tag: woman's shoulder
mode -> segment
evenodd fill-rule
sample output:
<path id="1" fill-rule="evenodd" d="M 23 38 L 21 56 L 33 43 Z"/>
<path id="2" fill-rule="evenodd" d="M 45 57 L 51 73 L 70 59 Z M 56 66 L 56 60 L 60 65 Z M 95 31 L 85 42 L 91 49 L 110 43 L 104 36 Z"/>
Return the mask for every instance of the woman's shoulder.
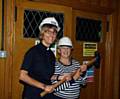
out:
<path id="1" fill-rule="evenodd" d="M 29 54 L 34 54 L 38 52 L 37 49 L 38 51 L 38 45 L 35 45 L 31 47 L 26 51 L 25 55 L 26 53 L 26 55 Z M 40 53 L 40 50 L 39 51 Z"/>

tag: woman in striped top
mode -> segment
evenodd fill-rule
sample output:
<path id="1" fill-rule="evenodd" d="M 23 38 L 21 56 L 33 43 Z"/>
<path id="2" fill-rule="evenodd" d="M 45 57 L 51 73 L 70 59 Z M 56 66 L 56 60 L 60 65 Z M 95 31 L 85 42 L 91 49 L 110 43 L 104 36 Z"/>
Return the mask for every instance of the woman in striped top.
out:
<path id="1" fill-rule="evenodd" d="M 79 99 L 80 93 L 81 84 L 85 84 L 86 80 L 86 77 L 82 77 L 80 76 L 81 74 L 81 70 L 82 72 L 86 71 L 87 67 L 86 65 L 80 65 L 80 63 L 76 60 L 71 58 L 71 52 L 73 48 L 72 42 L 71 42 L 70 38 L 66 37 L 64 37 L 60 39 L 58 43 L 58 52 L 60 55 L 60 59 L 56 63 L 54 76 L 52 78 L 52 82 L 55 83 L 60 80 L 62 80 L 65 75 L 68 80 L 68 81 L 65 82 L 56 88 L 54 94 L 56 95 L 56 99 Z M 77 69 L 77 72 L 75 73 L 73 77 L 71 75 L 73 71 L 74 73 Z"/>

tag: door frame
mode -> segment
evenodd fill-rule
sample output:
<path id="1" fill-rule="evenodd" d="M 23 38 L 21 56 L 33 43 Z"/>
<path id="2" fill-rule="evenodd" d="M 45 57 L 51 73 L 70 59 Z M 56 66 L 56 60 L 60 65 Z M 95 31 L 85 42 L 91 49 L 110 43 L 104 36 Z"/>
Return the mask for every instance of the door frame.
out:
<path id="1" fill-rule="evenodd" d="M 23 2 L 21 3 L 20 3 L 16 5 L 17 9 L 17 18 L 15 26 L 16 28 L 14 36 L 14 43 L 15 41 L 13 52 L 13 66 L 12 71 L 15 71 L 12 74 L 12 99 L 21 99 L 23 87 L 19 82 L 19 75 L 20 69 L 20 65 L 22 62 L 23 57 L 26 51 L 27 50 L 34 45 L 35 39 L 27 38 L 27 39 L 23 37 L 22 32 L 23 34 L 23 26 L 24 14 L 24 10 L 26 9 L 30 9 L 46 11 L 51 12 L 58 13 L 56 12 L 61 13 L 65 14 L 64 15 L 64 33 L 62 34 L 70 36 L 72 31 L 72 9 L 71 7 L 67 7 L 58 5 L 49 4 L 45 3 L 31 2 Z M 16 58 L 19 56 L 19 59 Z"/>

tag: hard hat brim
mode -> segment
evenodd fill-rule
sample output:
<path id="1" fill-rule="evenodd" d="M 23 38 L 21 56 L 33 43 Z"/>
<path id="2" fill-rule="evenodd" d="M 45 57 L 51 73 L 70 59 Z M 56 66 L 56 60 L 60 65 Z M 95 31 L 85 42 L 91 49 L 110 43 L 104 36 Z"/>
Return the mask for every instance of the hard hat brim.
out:
<path id="1" fill-rule="evenodd" d="M 55 27 L 58 33 L 60 31 L 60 27 L 58 27 L 55 25 L 47 23 L 48 24 L 43 24 L 43 25 L 39 27 L 39 28 L 41 32 L 41 28 L 46 26 L 52 28 L 50 27 Z"/>
<path id="2" fill-rule="evenodd" d="M 61 45 L 59 46 L 58 45 L 58 49 L 60 47 L 63 47 L 74 48 L 70 45 Z"/>

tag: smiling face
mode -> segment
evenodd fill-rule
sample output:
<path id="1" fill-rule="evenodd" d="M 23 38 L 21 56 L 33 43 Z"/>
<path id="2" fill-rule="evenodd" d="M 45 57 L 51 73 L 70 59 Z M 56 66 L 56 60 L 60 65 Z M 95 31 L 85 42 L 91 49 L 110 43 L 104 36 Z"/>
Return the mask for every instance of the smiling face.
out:
<path id="1" fill-rule="evenodd" d="M 47 47 L 49 47 L 53 42 L 54 44 L 54 42 L 56 39 L 57 34 L 56 27 L 47 27 L 43 28 L 43 32 L 42 30 L 40 37 L 43 44 Z"/>
<path id="2" fill-rule="evenodd" d="M 71 55 L 71 52 L 72 48 L 71 47 L 63 46 L 61 47 L 59 47 L 58 52 L 59 53 L 61 58 L 66 58 L 67 59 L 68 58 L 69 59 Z"/>

